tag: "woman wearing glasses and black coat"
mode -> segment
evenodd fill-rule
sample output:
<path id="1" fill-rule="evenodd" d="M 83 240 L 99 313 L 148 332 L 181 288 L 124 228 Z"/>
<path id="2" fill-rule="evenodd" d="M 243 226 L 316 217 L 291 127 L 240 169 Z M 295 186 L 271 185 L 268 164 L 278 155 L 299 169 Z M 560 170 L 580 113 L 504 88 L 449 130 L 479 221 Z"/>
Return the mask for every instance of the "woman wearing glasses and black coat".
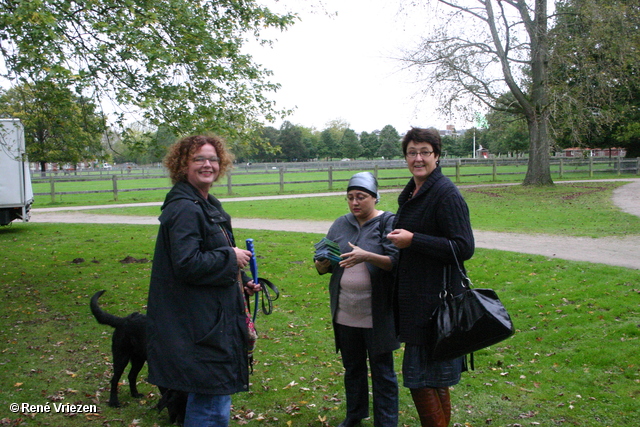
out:
<path id="1" fill-rule="evenodd" d="M 441 361 L 431 360 L 426 347 L 428 339 L 426 326 L 432 313 L 440 301 L 439 295 L 443 288 L 443 275 L 447 265 L 455 265 L 452 246 L 460 263 L 471 258 L 474 252 L 474 239 L 467 205 L 457 188 L 442 172 L 439 165 L 441 150 L 441 139 L 436 129 L 411 128 L 403 138 L 402 147 L 409 170 L 413 176 L 401 193 L 398 198 L 399 207 L 392 232 L 387 237 L 401 250 L 396 270 L 394 293 L 395 322 L 399 340 L 405 343 L 403 366 L 404 386 L 410 389 L 422 426 L 445 427 L 449 425 L 451 414 L 449 387 L 459 383 L 464 366 L 464 358 Z M 460 291 L 461 278 L 457 268 L 451 268 L 451 283 Z"/>
<path id="2" fill-rule="evenodd" d="M 245 295 L 258 291 L 258 287 L 241 272 L 250 260 L 251 252 L 236 247 L 230 217 L 216 198 L 208 193 L 213 184 L 232 164 L 232 157 L 221 138 L 200 135 L 183 138 L 171 147 L 165 162 L 174 186 L 167 195 L 163 204 L 153 261 L 148 299 L 148 353 L 149 381 L 159 387 L 188 393 L 184 427 L 225 426 L 229 424 L 232 393 L 248 390 L 249 382 L 248 352 L 249 348 L 249 331 L 244 299 Z"/>

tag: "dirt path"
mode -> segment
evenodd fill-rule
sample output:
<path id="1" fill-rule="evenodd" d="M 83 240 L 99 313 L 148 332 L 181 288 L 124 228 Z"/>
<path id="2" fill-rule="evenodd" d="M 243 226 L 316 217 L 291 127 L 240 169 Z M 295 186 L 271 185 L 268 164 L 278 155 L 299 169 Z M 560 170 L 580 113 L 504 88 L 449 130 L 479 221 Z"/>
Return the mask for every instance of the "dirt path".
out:
<path id="1" fill-rule="evenodd" d="M 634 235 L 623 237 L 608 237 L 596 238 L 490 232 L 479 230 L 474 230 L 477 247 L 547 256 L 553 258 L 600 263 L 636 269 L 640 269 L 640 235 Z M 32 209 L 31 222 L 80 223 L 158 224 L 157 217 L 141 217 L 114 215 L 83 214 L 82 210 L 133 206 L 132 204 L 116 205 Z M 268 219 L 252 219 L 238 218 L 233 220 L 234 228 L 302 232 L 325 234 L 333 221 L 276 220 Z M 632 179 L 629 183 L 616 189 L 613 196 L 613 201 L 621 210 L 640 217 L 640 179 Z M 337 193 L 317 193 L 308 195 L 292 195 L 233 198 L 224 198 L 223 203 L 238 201 L 310 197 L 321 197 Z M 137 206 L 160 206 L 160 202 L 135 204 Z"/>

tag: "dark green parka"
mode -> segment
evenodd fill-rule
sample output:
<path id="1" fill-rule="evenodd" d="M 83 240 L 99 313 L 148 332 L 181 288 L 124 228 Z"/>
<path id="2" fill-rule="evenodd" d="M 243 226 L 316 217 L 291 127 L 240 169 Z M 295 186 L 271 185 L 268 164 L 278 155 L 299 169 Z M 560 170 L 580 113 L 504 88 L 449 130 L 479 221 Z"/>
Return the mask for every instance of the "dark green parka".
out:
<path id="1" fill-rule="evenodd" d="M 216 198 L 210 195 L 206 201 L 193 186 L 185 182 L 178 182 L 167 195 L 162 210 L 152 269 L 148 301 L 148 351 L 149 381 L 156 385 L 176 390 L 208 394 L 225 395 L 248 390 L 248 335 L 243 292 L 238 283 L 238 270 L 230 218 Z"/>

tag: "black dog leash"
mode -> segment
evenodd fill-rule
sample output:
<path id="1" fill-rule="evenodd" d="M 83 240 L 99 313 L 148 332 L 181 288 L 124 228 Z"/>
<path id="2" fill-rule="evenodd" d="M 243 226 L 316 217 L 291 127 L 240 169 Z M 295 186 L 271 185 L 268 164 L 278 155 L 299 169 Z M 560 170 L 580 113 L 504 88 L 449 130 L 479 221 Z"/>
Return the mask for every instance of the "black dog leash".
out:
<path id="1" fill-rule="evenodd" d="M 271 315 L 273 308 L 273 302 L 279 298 L 280 294 L 278 289 L 269 279 L 259 278 L 259 283 L 262 289 L 261 291 L 262 295 L 261 301 L 262 311 L 266 315 Z M 257 306 L 253 309 L 257 311 Z M 271 295 L 272 291 L 274 296 Z"/>

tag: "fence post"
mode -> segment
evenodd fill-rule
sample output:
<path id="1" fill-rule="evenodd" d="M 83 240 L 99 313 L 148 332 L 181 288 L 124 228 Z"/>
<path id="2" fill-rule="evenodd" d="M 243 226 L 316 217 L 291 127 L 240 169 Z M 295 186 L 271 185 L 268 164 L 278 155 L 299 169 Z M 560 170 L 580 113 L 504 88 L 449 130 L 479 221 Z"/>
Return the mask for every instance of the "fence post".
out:
<path id="1" fill-rule="evenodd" d="M 460 175 L 461 159 L 457 159 L 456 162 L 455 166 L 455 170 L 456 182 L 459 183 L 460 183 Z"/>
<path id="2" fill-rule="evenodd" d="M 593 176 L 593 157 L 589 157 L 589 177 L 592 178 Z"/>
<path id="3" fill-rule="evenodd" d="M 562 179 L 563 177 L 563 158 L 560 158 L 559 167 L 559 178 Z"/>
<path id="4" fill-rule="evenodd" d="M 284 192 L 284 167 L 280 167 L 279 173 L 280 175 L 280 192 Z"/>
<path id="5" fill-rule="evenodd" d="M 496 182 L 497 180 L 497 161 L 494 157 L 493 162 L 493 181 Z"/>
<path id="6" fill-rule="evenodd" d="M 377 181 L 378 177 L 378 164 L 375 164 L 374 169 L 374 176 L 376 179 Z"/>
<path id="7" fill-rule="evenodd" d="M 332 165 L 329 165 L 328 172 L 328 187 L 329 191 L 331 191 L 333 186 L 333 180 L 332 173 L 333 169 Z"/>
<path id="8" fill-rule="evenodd" d="M 617 158 L 617 175 L 619 176 L 621 175 L 622 163 L 622 159 L 620 155 L 618 155 Z"/>
<path id="9" fill-rule="evenodd" d="M 53 203 L 55 203 L 55 185 L 53 176 L 51 176 L 50 179 L 50 183 L 51 201 Z"/>
<path id="10" fill-rule="evenodd" d="M 232 173 L 230 169 L 229 172 L 227 174 L 227 191 L 228 195 L 232 195 L 233 194 L 232 189 Z"/>
<path id="11" fill-rule="evenodd" d="M 638 157 L 636 161 L 637 162 L 636 171 L 636 175 L 640 175 L 640 157 Z"/>
<path id="12" fill-rule="evenodd" d="M 117 180 L 117 176 L 115 173 L 112 177 L 113 187 L 114 201 L 117 201 L 118 199 Z"/>

